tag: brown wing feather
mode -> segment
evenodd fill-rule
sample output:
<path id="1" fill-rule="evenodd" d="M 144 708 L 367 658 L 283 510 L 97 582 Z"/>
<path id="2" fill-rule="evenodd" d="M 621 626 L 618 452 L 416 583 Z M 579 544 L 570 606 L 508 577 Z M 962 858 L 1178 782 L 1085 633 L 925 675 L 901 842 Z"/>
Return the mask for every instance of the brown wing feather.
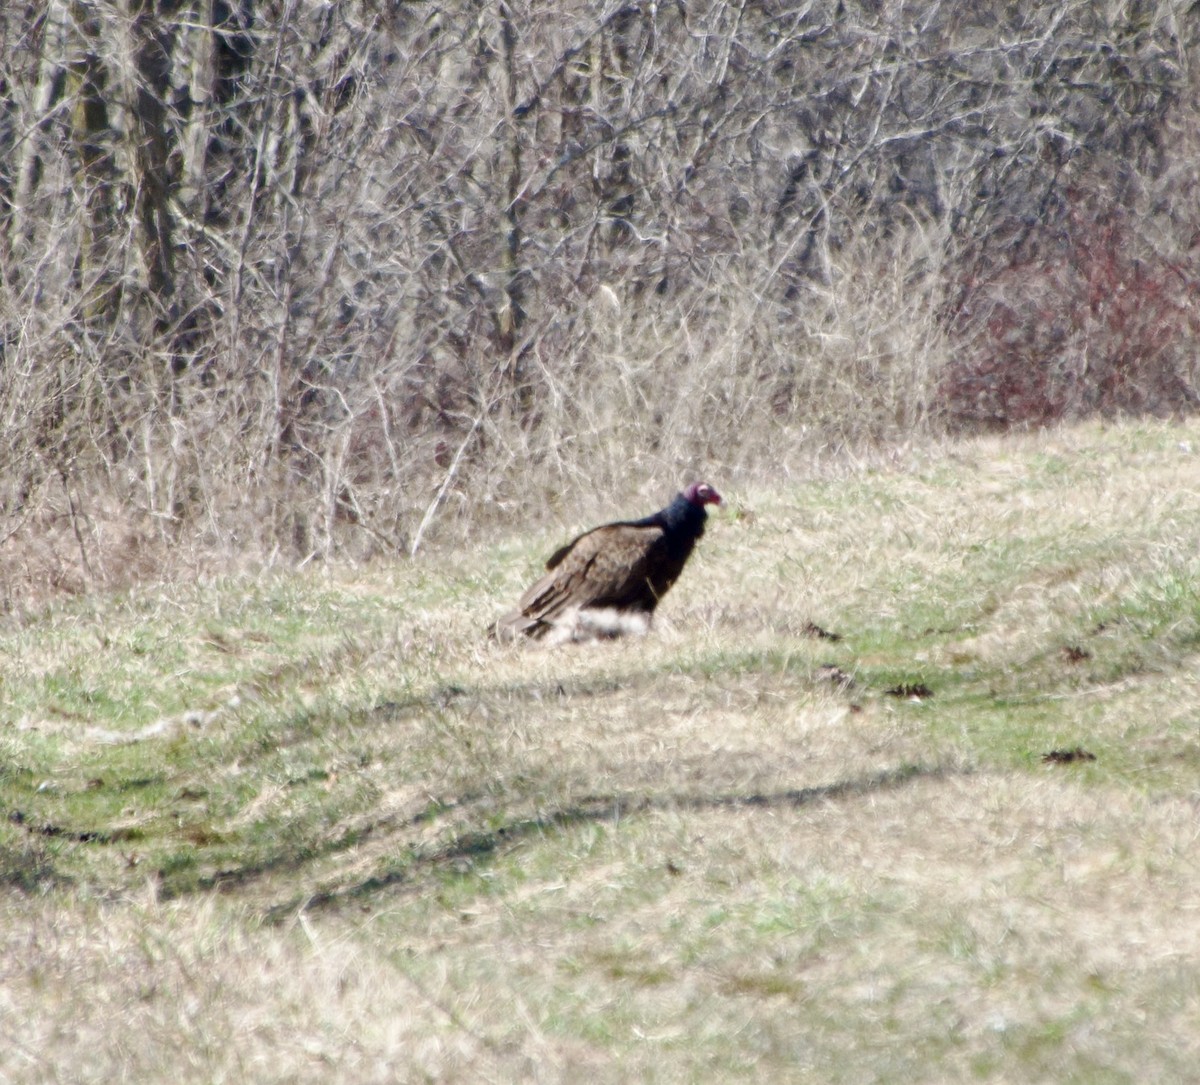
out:
<path id="1" fill-rule="evenodd" d="M 500 630 L 538 635 L 549 630 L 555 621 L 570 611 L 590 607 L 630 607 L 652 611 L 656 599 L 649 578 L 656 545 L 663 537 L 663 528 L 653 525 L 611 524 L 587 532 L 553 554 L 547 563 L 548 573 L 531 586 L 521 598 L 515 611 L 501 619 L 497 626 Z"/>

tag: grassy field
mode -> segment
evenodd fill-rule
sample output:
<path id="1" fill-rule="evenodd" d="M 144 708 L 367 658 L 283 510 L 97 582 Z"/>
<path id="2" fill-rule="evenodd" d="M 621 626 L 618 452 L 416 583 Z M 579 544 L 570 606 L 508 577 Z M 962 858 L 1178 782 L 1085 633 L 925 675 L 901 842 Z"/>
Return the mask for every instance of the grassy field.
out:
<path id="1" fill-rule="evenodd" d="M 541 558 L 583 524 L 553 520 L 469 554 L 385 566 L 145 588 L 120 596 L 83 596 L 7 616 L 0 637 L 0 1082 L 1088 1082 L 1194 1082 L 1200 1053 L 1200 426 L 1147 423 L 954 443 L 822 472 L 809 481 L 732 492 L 647 639 L 548 651 L 491 644 L 482 632 L 533 576 Z"/>

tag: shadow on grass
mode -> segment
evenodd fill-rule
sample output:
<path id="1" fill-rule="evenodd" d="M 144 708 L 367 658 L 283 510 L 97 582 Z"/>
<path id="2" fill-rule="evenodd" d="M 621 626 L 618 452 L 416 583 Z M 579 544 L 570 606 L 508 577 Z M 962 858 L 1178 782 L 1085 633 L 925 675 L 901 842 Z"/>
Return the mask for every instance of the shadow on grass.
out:
<path id="1" fill-rule="evenodd" d="M 588 823 L 615 824 L 626 818 L 659 811 L 697 811 L 799 808 L 823 802 L 836 802 L 898 789 L 918 782 L 970 775 L 971 769 L 959 766 L 906 765 L 854 779 L 815 787 L 746 793 L 638 795 L 634 794 L 585 795 L 568 806 L 529 817 L 517 818 L 488 829 L 465 831 L 440 847 L 412 850 L 402 865 L 358 882 L 294 898 L 267 908 L 266 921 L 280 923 L 300 912 L 312 912 L 360 901 L 386 889 L 417 889 L 423 882 L 423 876 L 503 852 L 527 839 Z"/>

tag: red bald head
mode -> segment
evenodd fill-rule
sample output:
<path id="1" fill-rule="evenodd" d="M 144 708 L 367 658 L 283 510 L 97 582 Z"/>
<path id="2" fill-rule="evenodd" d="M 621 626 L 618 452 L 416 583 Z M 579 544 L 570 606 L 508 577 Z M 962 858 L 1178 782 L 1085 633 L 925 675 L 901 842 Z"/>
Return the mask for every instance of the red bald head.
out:
<path id="1" fill-rule="evenodd" d="M 721 505 L 722 499 L 718 492 L 706 482 L 696 482 L 691 484 L 683 491 L 683 495 L 687 501 L 696 506 L 701 508 L 709 504 Z"/>

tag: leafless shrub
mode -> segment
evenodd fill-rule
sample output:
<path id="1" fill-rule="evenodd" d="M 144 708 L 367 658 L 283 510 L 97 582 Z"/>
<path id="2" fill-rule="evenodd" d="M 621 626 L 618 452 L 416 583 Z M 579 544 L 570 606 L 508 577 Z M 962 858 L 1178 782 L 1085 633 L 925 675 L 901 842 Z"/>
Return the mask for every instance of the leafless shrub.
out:
<path id="1" fill-rule="evenodd" d="M 959 424 L 1007 425 L 1050 422 L 1097 413 L 1105 415 L 1151 413 L 1164 416 L 1193 411 L 1200 401 L 1196 354 L 1200 339 L 1200 308 L 1196 302 L 1199 267 L 1195 251 L 1174 258 L 1149 246 L 1121 207 L 1101 207 L 1081 198 L 1060 243 L 992 270 L 984 281 L 975 280 L 965 291 L 955 318 L 966 345 L 943 388 L 950 415 Z"/>
<path id="2" fill-rule="evenodd" d="M 570 490 L 600 492 L 705 466 L 772 464 L 839 442 L 883 439 L 937 425 L 1035 421 L 1095 410 L 1191 409 L 1194 258 L 1180 231 L 1192 230 L 1195 18 L 1167 0 L 1064 7 L 857 3 L 664 5 L 574 0 L 550 9 L 521 0 L 485 5 L 238 0 L 170 5 L 48 2 L 6 6 L 0 25 L 0 296 L 4 486 L 0 533 L 18 531 L 31 506 L 66 480 L 143 524 L 147 539 L 296 560 L 342 553 L 410 552 Z"/>

